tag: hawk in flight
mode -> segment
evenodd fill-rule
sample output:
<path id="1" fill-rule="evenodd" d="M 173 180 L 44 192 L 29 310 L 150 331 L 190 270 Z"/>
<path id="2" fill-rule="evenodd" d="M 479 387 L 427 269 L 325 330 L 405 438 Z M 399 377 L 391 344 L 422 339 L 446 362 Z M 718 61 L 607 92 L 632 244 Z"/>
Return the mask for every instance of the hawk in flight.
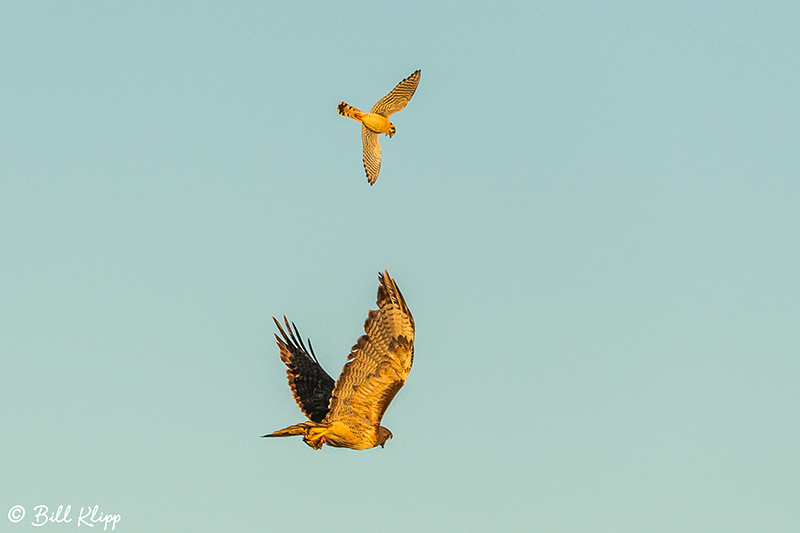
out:
<path id="1" fill-rule="evenodd" d="M 319 449 L 324 445 L 361 450 L 383 445 L 393 434 L 380 424 L 387 407 L 405 382 L 413 363 L 414 320 L 395 281 L 384 271 L 380 276 L 377 297 L 378 310 L 370 310 L 364 326 L 365 333 L 352 348 L 338 380 L 334 381 L 319 364 L 310 343 L 307 350 L 295 325 L 284 317 L 285 329 L 273 318 L 281 336 L 275 333 L 281 360 L 286 364 L 289 385 L 296 403 L 309 420 L 263 436 L 276 437 L 302 435 L 304 442 L 314 449 Z"/>
<path id="2" fill-rule="evenodd" d="M 413 96 L 420 80 L 420 69 L 416 71 L 403 80 L 388 94 L 377 102 L 367 114 L 344 102 L 338 103 L 338 113 L 362 123 L 363 161 L 368 181 L 372 185 L 377 180 L 381 164 L 381 150 L 379 142 L 379 133 L 385 133 L 391 137 L 396 133 L 396 128 L 388 119 L 388 117 L 404 108 Z"/>

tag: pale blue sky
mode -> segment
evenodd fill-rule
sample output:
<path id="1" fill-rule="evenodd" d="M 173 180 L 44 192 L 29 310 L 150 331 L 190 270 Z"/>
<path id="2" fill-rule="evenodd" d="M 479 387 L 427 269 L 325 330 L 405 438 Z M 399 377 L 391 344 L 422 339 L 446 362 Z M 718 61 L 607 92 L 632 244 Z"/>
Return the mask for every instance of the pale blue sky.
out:
<path id="1" fill-rule="evenodd" d="M 637 2 L 445 3 L 430 1 L 309 7 L 266 3 L 8 2 L 0 14 L 0 428 L 0 530 L 29 531 L 34 505 L 94 506 L 122 517 L 116 531 L 221 531 L 294 530 L 470 531 L 790 531 L 800 529 L 800 169 L 800 8 L 796 2 L 674 2 L 658 8 Z M 310 338 L 327 372 L 337 376 L 375 301 L 377 273 L 385 268 L 396 278 L 417 321 L 416 366 L 383 420 L 395 435 L 385 449 L 312 451 L 298 439 L 264 440 L 258 436 L 303 420 L 292 400 L 274 341 L 271 317 L 285 314 Z M 368 187 L 362 168 L 359 126 L 335 113 L 340 99 L 365 109 L 418 67 L 422 83 L 407 108 L 393 117 L 398 135 L 382 139 L 383 165 L 377 185 Z M 19 503 L 29 516 L 12 526 L 6 513 Z"/>

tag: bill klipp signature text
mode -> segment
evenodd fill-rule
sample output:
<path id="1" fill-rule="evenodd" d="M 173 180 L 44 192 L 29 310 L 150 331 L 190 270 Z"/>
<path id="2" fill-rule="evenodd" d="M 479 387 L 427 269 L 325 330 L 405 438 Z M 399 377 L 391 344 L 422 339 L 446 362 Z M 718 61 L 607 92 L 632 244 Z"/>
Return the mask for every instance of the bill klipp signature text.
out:
<path id="1" fill-rule="evenodd" d="M 102 513 L 98 505 L 90 506 L 82 506 L 76 515 L 70 516 L 73 510 L 71 505 L 59 505 L 57 509 L 51 510 L 47 505 L 37 505 L 32 508 L 29 518 L 32 526 L 39 527 L 51 524 L 69 524 L 73 523 L 79 527 L 83 526 L 91 528 L 102 525 L 105 532 L 110 524 L 110 530 L 114 531 L 121 518 L 121 514 Z M 15 505 L 8 511 L 8 518 L 11 523 L 18 523 L 22 521 L 27 513 L 25 508 L 20 505 Z"/>

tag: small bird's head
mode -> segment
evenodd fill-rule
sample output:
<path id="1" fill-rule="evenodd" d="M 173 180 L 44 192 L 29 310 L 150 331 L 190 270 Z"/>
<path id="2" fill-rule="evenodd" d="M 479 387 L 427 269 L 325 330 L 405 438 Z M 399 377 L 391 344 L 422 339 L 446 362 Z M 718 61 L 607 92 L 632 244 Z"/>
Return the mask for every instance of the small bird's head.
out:
<path id="1" fill-rule="evenodd" d="M 389 125 L 389 130 L 387 133 L 387 134 L 390 138 L 396 133 L 396 129 L 394 125 L 390 122 Z"/>
<path id="2" fill-rule="evenodd" d="M 377 444 L 383 448 L 387 440 L 393 437 L 393 436 L 390 430 L 382 426 L 380 426 L 378 430 L 378 436 L 376 445 Z"/>

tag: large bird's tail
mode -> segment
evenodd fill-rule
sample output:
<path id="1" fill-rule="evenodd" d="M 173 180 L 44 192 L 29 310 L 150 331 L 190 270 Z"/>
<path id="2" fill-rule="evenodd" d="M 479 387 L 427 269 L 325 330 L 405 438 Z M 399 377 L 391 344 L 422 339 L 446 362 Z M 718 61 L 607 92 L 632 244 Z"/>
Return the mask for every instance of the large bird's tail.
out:
<path id="1" fill-rule="evenodd" d="M 326 426 L 309 421 L 294 425 L 288 427 L 263 436 L 261 437 L 281 437 L 302 435 L 305 443 L 315 449 L 320 449 L 326 441 L 324 435 L 328 428 Z"/>
<path id="2" fill-rule="evenodd" d="M 308 426 L 313 426 L 314 424 L 310 422 L 305 422 L 303 423 L 297 424 L 274 432 L 270 434 L 265 435 L 262 437 L 280 437 L 300 435 L 306 435 Z"/>
<path id="3" fill-rule="evenodd" d="M 344 116 L 361 122 L 362 117 L 365 113 L 354 107 L 344 102 L 340 102 L 338 105 L 338 113 Z"/>

